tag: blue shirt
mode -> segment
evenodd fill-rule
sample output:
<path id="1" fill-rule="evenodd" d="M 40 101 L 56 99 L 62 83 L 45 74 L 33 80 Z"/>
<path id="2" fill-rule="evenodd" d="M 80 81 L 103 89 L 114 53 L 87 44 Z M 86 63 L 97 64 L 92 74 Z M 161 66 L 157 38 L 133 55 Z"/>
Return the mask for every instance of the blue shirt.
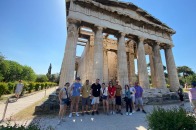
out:
<path id="1" fill-rule="evenodd" d="M 143 90 L 141 86 L 136 86 L 134 87 L 136 91 L 135 95 L 135 99 L 136 98 L 142 97 Z"/>
<path id="2" fill-rule="evenodd" d="M 72 92 L 72 96 L 80 96 L 80 92 L 81 84 L 76 82 L 72 84 L 73 89 Z"/>

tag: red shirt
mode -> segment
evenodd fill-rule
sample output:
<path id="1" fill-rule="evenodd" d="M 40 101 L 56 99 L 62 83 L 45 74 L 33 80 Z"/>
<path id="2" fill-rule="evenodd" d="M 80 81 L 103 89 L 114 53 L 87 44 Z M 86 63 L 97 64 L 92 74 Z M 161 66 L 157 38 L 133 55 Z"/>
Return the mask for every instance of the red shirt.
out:
<path id="1" fill-rule="evenodd" d="M 116 91 L 116 87 L 112 86 L 113 87 L 108 86 L 108 91 L 111 96 L 108 97 L 112 98 L 110 97 L 112 96 L 116 96 L 114 95 Z"/>

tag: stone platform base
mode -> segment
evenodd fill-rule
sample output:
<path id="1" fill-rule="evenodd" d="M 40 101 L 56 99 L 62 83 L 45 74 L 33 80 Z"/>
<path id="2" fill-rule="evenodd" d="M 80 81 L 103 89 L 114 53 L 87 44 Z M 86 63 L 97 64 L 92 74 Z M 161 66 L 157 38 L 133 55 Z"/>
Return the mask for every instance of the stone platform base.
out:
<path id="1" fill-rule="evenodd" d="M 169 92 L 169 89 L 145 89 L 143 95 L 143 100 L 144 104 L 149 105 L 158 105 L 167 104 L 180 103 L 179 97 L 177 93 L 175 92 Z M 38 106 L 35 107 L 35 113 L 33 114 L 46 114 L 57 113 L 59 109 L 59 101 L 58 97 L 59 89 L 57 89 L 56 92 L 48 96 L 50 97 L 43 103 Z M 188 97 L 188 93 L 184 93 L 184 99 L 185 101 L 189 101 Z M 79 110 L 81 110 L 81 101 L 79 105 Z M 122 98 L 123 107 L 125 103 L 124 102 Z M 102 107 L 102 104 L 98 106 L 101 107 Z M 69 112 L 69 108 L 68 106 L 68 110 Z"/>

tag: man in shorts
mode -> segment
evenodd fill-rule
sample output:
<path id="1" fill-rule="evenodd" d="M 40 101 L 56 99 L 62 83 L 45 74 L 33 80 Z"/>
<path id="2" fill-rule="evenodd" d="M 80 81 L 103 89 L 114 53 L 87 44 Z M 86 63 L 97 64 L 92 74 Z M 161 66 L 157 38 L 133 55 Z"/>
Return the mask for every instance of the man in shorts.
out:
<path id="1" fill-rule="evenodd" d="M 92 103 L 91 103 L 93 106 L 92 110 L 92 114 L 93 116 L 96 111 L 96 114 L 99 114 L 98 109 L 99 100 L 101 93 L 100 89 L 101 91 L 101 85 L 99 83 L 100 80 L 98 79 L 96 79 L 96 83 L 93 83 L 91 87 L 91 93 Z"/>
<path id="2" fill-rule="evenodd" d="M 192 83 L 192 87 L 189 92 L 189 99 L 192 106 L 195 114 L 196 114 L 196 83 Z"/>
<path id="3" fill-rule="evenodd" d="M 82 115 L 84 115 L 84 108 L 86 105 L 86 114 L 88 114 L 89 116 L 88 108 L 90 104 L 90 99 L 89 95 L 90 97 L 91 85 L 89 85 L 89 80 L 86 80 L 85 86 L 84 84 L 81 89 L 82 99 Z"/>
<path id="4" fill-rule="evenodd" d="M 113 85 L 111 81 L 109 83 L 108 89 L 109 97 L 109 101 L 111 112 L 111 114 L 115 114 L 114 109 L 115 111 L 115 106 L 116 102 L 115 101 L 116 89 Z"/>
<path id="5" fill-rule="evenodd" d="M 140 106 L 141 108 L 143 113 L 146 113 L 143 107 L 143 100 L 142 99 L 143 91 L 142 87 L 138 85 L 138 82 L 136 82 L 134 87 L 136 91 L 135 95 L 135 99 L 136 107 L 138 108 L 137 111 L 140 111 Z"/>
<path id="6" fill-rule="evenodd" d="M 130 92 L 132 93 L 131 96 L 132 101 L 131 99 L 132 103 L 132 109 L 133 109 L 132 113 L 135 113 L 135 95 L 136 91 L 134 87 L 134 83 L 133 86 L 130 82 L 129 88 L 130 86 Z"/>
<path id="7" fill-rule="evenodd" d="M 19 80 L 19 82 L 16 86 L 15 94 L 16 100 L 17 101 L 18 100 L 21 93 L 23 89 L 24 85 L 22 82 L 22 80 Z"/>
<path id="8" fill-rule="evenodd" d="M 76 116 L 79 116 L 78 111 L 78 107 L 80 96 L 81 83 L 80 82 L 80 77 L 77 77 L 75 81 L 72 85 L 71 88 L 71 93 L 72 91 L 71 96 L 72 94 L 71 101 L 71 105 L 69 117 L 72 117 L 73 106 L 75 105 L 76 112 Z"/>
<path id="9" fill-rule="evenodd" d="M 122 115 L 124 114 L 121 112 L 121 100 L 122 88 L 118 83 L 120 82 L 116 81 L 116 85 L 115 86 L 116 90 L 115 99 L 116 97 L 116 101 L 117 115 L 118 113 Z"/>

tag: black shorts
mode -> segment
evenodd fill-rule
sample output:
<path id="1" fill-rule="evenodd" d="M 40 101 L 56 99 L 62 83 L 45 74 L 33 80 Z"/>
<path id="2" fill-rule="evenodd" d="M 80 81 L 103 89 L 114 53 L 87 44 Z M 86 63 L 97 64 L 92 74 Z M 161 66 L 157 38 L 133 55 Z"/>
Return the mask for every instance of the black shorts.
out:
<path id="1" fill-rule="evenodd" d="M 184 95 L 179 95 L 180 99 L 180 101 L 184 101 L 183 96 Z"/>
<path id="2" fill-rule="evenodd" d="M 121 96 L 116 96 L 116 105 L 121 105 Z"/>

